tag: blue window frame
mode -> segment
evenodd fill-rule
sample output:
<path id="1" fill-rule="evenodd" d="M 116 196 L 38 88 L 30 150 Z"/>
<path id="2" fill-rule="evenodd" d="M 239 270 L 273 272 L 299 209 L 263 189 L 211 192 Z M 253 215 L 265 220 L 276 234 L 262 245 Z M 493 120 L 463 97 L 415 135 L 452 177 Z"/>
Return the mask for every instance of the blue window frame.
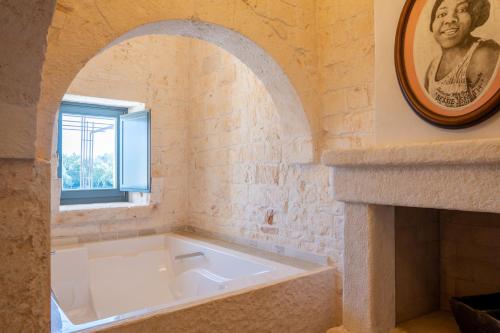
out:
<path id="1" fill-rule="evenodd" d="M 62 178 L 61 205 L 128 201 L 128 192 L 120 190 L 120 170 L 121 158 L 119 157 L 121 137 L 120 132 L 120 116 L 126 114 L 128 110 L 124 108 L 69 102 L 62 102 L 59 114 L 58 151 L 59 159 L 58 176 Z"/>

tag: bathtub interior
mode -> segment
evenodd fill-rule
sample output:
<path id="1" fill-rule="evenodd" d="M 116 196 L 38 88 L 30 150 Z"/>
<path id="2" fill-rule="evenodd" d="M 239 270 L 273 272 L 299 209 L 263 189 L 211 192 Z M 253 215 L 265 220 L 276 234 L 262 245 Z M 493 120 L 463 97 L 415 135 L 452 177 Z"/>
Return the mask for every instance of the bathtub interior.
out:
<path id="1" fill-rule="evenodd" d="M 87 323 L 146 309 L 151 309 L 184 303 L 262 283 L 268 282 L 303 272 L 304 270 L 213 245 L 173 234 L 168 234 L 123 240 L 84 244 L 80 246 L 56 249 L 51 258 L 52 269 L 51 280 L 53 295 L 66 320 L 75 325 Z M 192 253 L 197 254 L 191 257 L 177 257 Z"/>

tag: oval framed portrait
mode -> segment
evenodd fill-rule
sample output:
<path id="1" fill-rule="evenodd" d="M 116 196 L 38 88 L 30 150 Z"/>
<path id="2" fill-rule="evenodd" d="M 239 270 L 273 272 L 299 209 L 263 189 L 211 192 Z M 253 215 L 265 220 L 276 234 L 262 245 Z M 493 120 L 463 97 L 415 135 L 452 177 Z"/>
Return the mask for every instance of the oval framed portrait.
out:
<path id="1" fill-rule="evenodd" d="M 461 128 L 471 126 L 489 117 L 499 110 L 500 94 L 500 73 L 499 69 L 500 37 L 500 0 L 407 0 L 403 8 L 397 30 L 395 46 L 395 61 L 397 77 L 404 96 L 414 111 L 425 120 L 437 126 L 448 128 Z"/>

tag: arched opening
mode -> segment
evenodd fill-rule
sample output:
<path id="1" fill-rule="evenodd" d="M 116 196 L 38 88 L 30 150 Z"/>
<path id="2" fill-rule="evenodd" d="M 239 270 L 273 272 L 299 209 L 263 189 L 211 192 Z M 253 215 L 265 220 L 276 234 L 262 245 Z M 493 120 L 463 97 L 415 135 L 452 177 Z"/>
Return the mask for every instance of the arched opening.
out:
<path id="1" fill-rule="evenodd" d="M 115 42 L 88 62 L 73 80 L 67 94 L 119 100 L 132 100 L 151 109 L 152 127 L 152 167 L 153 187 L 149 203 L 142 205 L 88 207 L 60 209 L 58 194 L 61 190 L 61 181 L 53 174 L 52 245 L 126 238 L 164 232 L 187 226 L 201 233 L 215 234 L 224 237 L 233 237 L 274 244 L 278 249 L 290 246 L 304 250 L 327 253 L 326 242 L 313 250 L 311 246 L 311 234 L 324 238 L 324 231 L 296 232 L 310 228 L 311 219 L 305 218 L 306 214 L 316 215 L 317 206 L 309 211 L 301 206 L 303 201 L 312 201 L 327 190 L 315 182 L 327 184 L 328 174 L 326 168 L 298 165 L 285 160 L 285 152 L 290 139 L 283 132 L 275 100 L 255 72 L 230 53 L 213 44 L 191 38 L 146 34 Z M 91 310 L 83 309 L 84 318 L 76 317 L 75 321 L 98 320 Z M 313 227 L 328 230 L 330 220 L 319 217 Z M 315 183 L 313 188 L 303 182 L 297 186 L 303 176 Z"/>
<path id="2" fill-rule="evenodd" d="M 48 23 L 51 19 L 53 7 L 57 7 L 47 36 L 47 25 L 38 31 L 39 21 L 34 20 L 30 32 L 48 40 L 48 44 L 40 43 L 41 51 L 30 57 L 24 57 L 35 63 L 34 97 L 33 104 L 19 112 L 15 122 L 20 128 L 12 126 L 21 136 L 4 156 L 29 159 L 13 163 L 12 170 L 19 164 L 23 165 L 22 173 L 30 176 L 15 183 L 14 189 L 24 193 L 13 192 L 12 202 L 23 200 L 32 203 L 28 213 L 11 212 L 19 221 L 16 225 L 16 239 L 8 242 L 8 246 L 27 246 L 28 250 L 15 252 L 13 268 L 8 271 L 8 278 L 16 283 L 6 285 L 11 290 L 7 299 L 23 298 L 23 304 L 14 303 L 4 318 L 8 318 L 10 313 L 16 313 L 15 327 L 34 327 L 38 331 L 45 331 L 48 326 L 49 290 L 48 286 L 50 237 L 49 232 L 49 186 L 52 137 L 55 114 L 61 99 L 72 80 L 85 63 L 114 39 L 134 27 L 159 20 L 200 18 L 210 22 L 215 22 L 247 36 L 258 43 L 282 65 L 305 105 L 309 125 L 313 128 L 312 132 L 317 134 L 318 127 L 315 121 L 315 97 L 314 70 L 311 65 L 304 71 L 306 61 L 314 57 L 313 52 L 304 55 L 302 39 L 312 33 L 300 25 L 290 27 L 301 36 L 293 41 L 286 40 L 274 25 L 282 22 L 270 22 L 246 2 L 231 3 L 234 17 L 220 10 L 224 2 L 200 4 L 201 9 L 193 10 L 191 1 L 156 2 L 118 1 L 108 2 L 104 5 L 96 1 L 48 1 L 44 8 L 33 8 L 37 15 L 42 14 Z M 286 156 L 303 156 L 295 161 L 309 161 L 312 154 L 311 134 L 297 138 Z M 29 18 L 12 15 L 14 21 L 29 22 Z M 295 8 L 287 16 L 295 21 L 296 12 L 303 9 Z M 29 252 L 26 261 L 20 261 L 18 257 Z M 19 91 L 22 100 L 26 90 L 24 86 Z M 18 43 L 17 49 L 22 49 L 26 46 Z M 17 74 L 17 67 L 9 72 Z M 17 172 L 8 175 L 16 178 Z M 277 8 L 270 8 L 270 12 L 275 12 Z M 40 265 L 32 265 L 34 259 Z M 24 66 L 23 62 L 19 60 L 19 66 Z M 20 308 L 23 314 L 17 316 Z"/>
<path id="3" fill-rule="evenodd" d="M 61 242 L 86 241 L 137 235 L 141 233 L 165 231 L 180 226 L 189 226 L 233 236 L 273 240 L 278 230 L 271 226 L 259 228 L 266 214 L 285 216 L 289 201 L 286 194 L 295 186 L 294 180 L 301 173 L 300 166 L 288 160 L 286 155 L 292 134 L 283 130 L 277 106 L 273 97 L 262 80 L 242 61 L 216 45 L 199 39 L 159 34 L 141 34 L 116 41 L 89 61 L 76 76 L 66 92 L 66 101 L 78 101 L 78 95 L 85 101 L 89 99 L 102 99 L 112 104 L 112 100 L 137 102 L 151 111 L 151 147 L 152 193 L 145 195 L 132 194 L 128 201 L 133 207 L 124 213 L 114 205 L 109 205 L 107 210 L 94 210 L 95 206 L 75 207 L 60 205 L 62 189 L 74 189 L 68 180 L 73 176 L 73 182 L 79 182 L 80 171 L 62 163 L 62 172 L 52 167 L 52 239 Z M 52 140 L 52 165 L 58 165 L 58 159 L 70 161 L 70 153 L 78 160 L 81 156 L 80 144 L 67 151 L 56 152 L 63 135 L 57 131 L 61 124 L 55 122 Z M 102 159 L 101 152 L 95 152 L 94 160 Z M 232 218 L 239 223 L 228 223 Z"/>
<path id="4" fill-rule="evenodd" d="M 187 20 L 169 20 L 144 25 L 130 31 L 116 39 L 99 52 L 134 37 L 149 35 L 169 35 L 191 37 L 213 43 L 232 54 L 250 68 L 253 72 L 262 82 L 271 96 L 279 115 L 279 122 L 283 139 L 286 143 L 285 158 L 289 163 L 312 163 L 315 157 L 314 140 L 310 123 L 297 93 L 286 74 L 271 56 L 251 40 L 236 32 L 219 25 Z M 46 156 L 51 147 L 53 123 L 56 107 L 71 81 L 85 63 L 80 63 L 73 67 L 73 73 L 57 73 L 58 69 L 47 67 L 43 77 L 41 98 L 38 106 L 37 121 L 37 137 L 36 148 L 38 156 Z M 52 81 L 52 77 L 59 77 L 57 82 Z M 64 76 L 65 81 L 61 80 L 59 76 Z"/>

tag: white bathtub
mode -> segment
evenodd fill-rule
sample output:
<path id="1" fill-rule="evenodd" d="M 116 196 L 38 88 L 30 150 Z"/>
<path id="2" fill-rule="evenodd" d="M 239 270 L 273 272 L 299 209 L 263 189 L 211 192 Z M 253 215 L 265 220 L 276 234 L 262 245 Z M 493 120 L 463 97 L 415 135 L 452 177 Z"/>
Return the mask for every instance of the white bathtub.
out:
<path id="1" fill-rule="evenodd" d="M 76 246 L 56 248 L 51 257 L 52 315 L 52 332 L 73 332 L 112 322 L 198 301 L 204 298 L 292 276 L 304 272 L 302 269 L 232 250 L 203 241 L 175 234 L 166 234 L 121 240 L 84 244 Z"/>

